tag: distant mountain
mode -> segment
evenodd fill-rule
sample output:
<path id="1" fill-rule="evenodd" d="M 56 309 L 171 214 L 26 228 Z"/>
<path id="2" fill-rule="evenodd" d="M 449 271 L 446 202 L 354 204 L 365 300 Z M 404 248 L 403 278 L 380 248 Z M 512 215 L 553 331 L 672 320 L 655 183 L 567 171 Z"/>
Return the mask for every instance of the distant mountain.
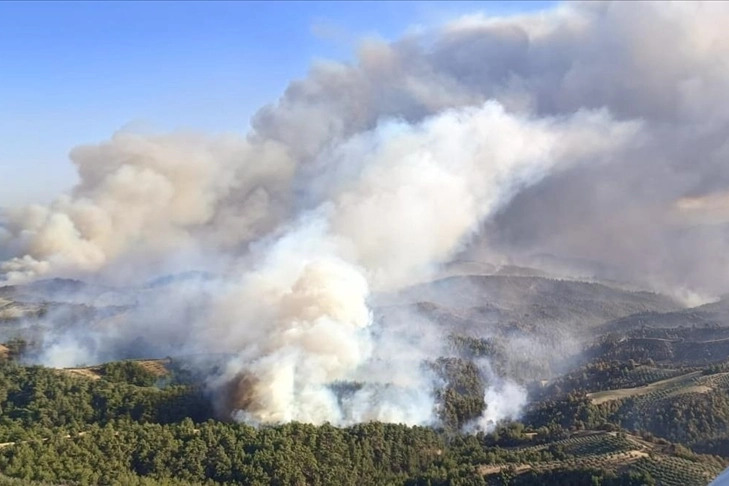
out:
<path id="1" fill-rule="evenodd" d="M 214 279 L 215 275 L 209 272 L 199 271 L 188 271 L 179 273 L 161 276 L 150 281 L 143 287 L 148 288 L 156 288 L 182 282 L 192 282 L 196 281 L 201 282 L 208 281 Z"/>
<path id="2" fill-rule="evenodd" d="M 523 266 L 514 265 L 510 264 L 500 265 L 477 261 L 457 260 L 445 266 L 438 274 L 439 278 L 445 278 L 454 276 L 485 275 L 501 275 L 524 276 L 534 276 L 549 277 L 548 273 L 539 269 Z"/>
<path id="3" fill-rule="evenodd" d="M 651 312 L 641 313 L 620 318 L 606 323 L 599 328 L 603 332 L 625 332 L 633 329 L 648 328 L 706 327 L 729 327 L 729 298 L 725 297 L 721 300 L 696 307 L 668 312 Z"/>
<path id="4" fill-rule="evenodd" d="M 531 266 L 538 268 L 552 275 L 561 275 L 575 279 L 584 278 L 620 281 L 625 274 L 617 267 L 593 260 L 561 256 L 545 253 L 530 256 L 526 259 L 526 263 Z"/>
<path id="5" fill-rule="evenodd" d="M 626 290 L 592 282 L 565 280 L 533 276 L 497 275 L 472 275 L 450 277 L 408 288 L 394 295 L 381 295 L 376 300 L 382 305 L 403 305 L 423 303 L 441 315 L 449 313 L 461 319 L 475 319 L 495 323 L 514 322 L 532 326 L 555 325 L 579 331 L 616 319 L 638 313 L 678 311 L 683 306 L 670 297 L 652 292 Z"/>
<path id="6" fill-rule="evenodd" d="M 79 280 L 63 278 L 53 278 L 34 281 L 26 284 L 12 285 L 0 287 L 0 297 L 10 298 L 14 300 L 28 303 L 35 302 L 46 302 L 69 303 L 92 302 L 104 295 L 117 290 L 107 286 L 86 283 Z"/>

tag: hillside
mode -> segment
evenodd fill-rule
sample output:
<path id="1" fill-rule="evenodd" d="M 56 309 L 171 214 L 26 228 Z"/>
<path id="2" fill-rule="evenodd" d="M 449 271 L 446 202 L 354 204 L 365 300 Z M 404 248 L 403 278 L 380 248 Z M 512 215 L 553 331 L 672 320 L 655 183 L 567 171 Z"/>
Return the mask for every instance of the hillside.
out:
<path id="1" fill-rule="evenodd" d="M 725 300 L 687 310 L 661 294 L 634 291 L 601 283 L 554 279 L 508 268 L 521 275 L 455 275 L 375 299 L 376 326 L 388 326 L 388 319 L 427 319 L 448 335 L 441 357 L 433 356 L 428 365 L 441 378 L 433 390 L 439 404 L 439 422 L 425 428 L 373 423 L 343 428 L 290 424 L 257 429 L 221 418 L 206 392 L 204 377 L 215 370 L 221 357 L 178 357 L 115 362 L 54 370 L 18 364 L 33 356 L 33 337 L 49 328 L 43 317 L 52 311 L 55 326 L 110 325 L 109 317 L 126 308 L 93 304 L 109 290 L 64 282 L 0 289 L 6 337 L 0 364 L 0 443 L 0 468 L 9 484 L 112 484 L 111 478 L 126 477 L 126 484 L 460 484 L 513 485 L 573 484 L 703 486 L 729 463 L 729 326 L 724 326 Z M 487 358 L 495 375 L 521 382 L 529 391 L 529 402 L 520 421 L 503 423 L 492 433 L 471 433 L 472 423 L 489 405 L 484 392 L 495 376 L 483 374 L 477 363 Z M 176 279 L 163 279 L 140 292 L 155 292 L 158 287 L 173 284 Z M 76 298 L 70 288 L 82 289 L 84 299 Z M 357 385 L 342 383 L 337 393 Z M 207 359 L 207 372 L 198 367 Z"/>
<path id="2" fill-rule="evenodd" d="M 727 459 L 693 453 L 687 448 L 650 435 L 597 428 L 540 424 L 538 415 L 527 415 L 524 422 L 507 424 L 491 434 L 463 435 L 436 429 L 372 423 L 343 428 L 292 424 L 256 429 L 246 425 L 206 420 L 211 412 L 195 387 L 167 384 L 163 386 L 140 383 L 139 379 L 158 377 L 148 363 L 130 362 L 101 366 L 95 374 L 59 373 L 41 368 L 23 368 L 8 362 L 0 365 L 0 379 L 7 393 L 0 401 L 4 414 L 0 421 L 0 467 L 5 475 L 19 479 L 16 484 L 58 484 L 110 484 L 123 476 L 129 484 L 391 484 L 553 484 L 703 485 L 722 470 Z M 32 396 L 22 390 L 37 390 Z"/>
<path id="3" fill-rule="evenodd" d="M 603 332 L 624 332 L 637 329 L 684 327 L 699 327 L 703 328 L 710 327 L 729 327 L 729 298 L 726 297 L 717 301 L 696 307 L 669 312 L 654 312 L 637 313 L 605 323 L 599 328 Z"/>
<path id="4" fill-rule="evenodd" d="M 421 303 L 421 308 L 430 309 L 437 319 L 455 325 L 461 320 L 477 320 L 484 324 L 501 324 L 508 322 L 532 326 L 533 328 L 559 326 L 581 334 L 594 326 L 616 319 L 643 313 L 662 313 L 681 310 L 682 306 L 669 297 L 651 292 L 629 291 L 595 282 L 565 280 L 534 276 L 498 275 L 469 275 L 446 278 L 406 289 L 394 295 L 381 296 L 376 302 L 382 305 L 411 305 Z"/>

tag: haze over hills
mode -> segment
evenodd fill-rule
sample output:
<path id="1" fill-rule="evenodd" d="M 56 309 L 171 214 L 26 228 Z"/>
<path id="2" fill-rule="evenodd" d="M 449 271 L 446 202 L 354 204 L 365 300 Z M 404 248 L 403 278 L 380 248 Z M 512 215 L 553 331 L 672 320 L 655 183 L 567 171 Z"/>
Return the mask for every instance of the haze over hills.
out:
<path id="1" fill-rule="evenodd" d="M 629 316 L 606 323 L 601 327 L 606 331 L 617 331 L 636 328 L 669 327 L 725 327 L 729 321 L 729 300 L 726 296 L 719 300 L 699 306 L 672 312 L 651 312 Z"/>

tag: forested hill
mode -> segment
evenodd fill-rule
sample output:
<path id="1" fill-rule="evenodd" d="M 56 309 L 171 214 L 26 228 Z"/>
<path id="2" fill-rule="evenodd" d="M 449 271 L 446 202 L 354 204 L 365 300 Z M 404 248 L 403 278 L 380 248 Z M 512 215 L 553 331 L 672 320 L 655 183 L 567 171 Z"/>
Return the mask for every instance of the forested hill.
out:
<path id="1" fill-rule="evenodd" d="M 173 360 L 159 366 L 129 361 L 94 367 L 85 372 L 22 366 L 6 360 L 0 366 L 0 470 L 4 476 L 0 484 L 79 484 L 154 485 L 166 484 L 325 485 L 334 484 L 367 485 L 397 484 L 418 485 L 475 484 L 490 485 L 596 484 L 609 485 L 702 485 L 725 466 L 724 448 L 714 445 L 711 455 L 697 455 L 687 447 L 632 430 L 633 424 L 614 408 L 603 409 L 575 391 L 561 399 L 545 399 L 530 410 L 524 421 L 506 424 L 492 434 L 463 434 L 452 428 L 431 428 L 375 423 L 340 428 L 293 423 L 279 426 L 259 428 L 215 420 L 204 393 L 194 385 L 185 384 Z M 451 390 L 450 406 L 455 414 L 468 414 L 468 390 Z M 678 442 L 697 439 L 691 435 L 674 437 Z M 729 407 L 715 418 L 729 418 Z M 707 379 L 721 370 L 707 370 Z M 702 427 L 688 422 L 687 427 Z"/>
<path id="2" fill-rule="evenodd" d="M 53 308 L 55 326 L 74 325 L 79 316 L 102 321 L 125 310 L 78 302 L 72 292 L 75 287 L 101 302 L 108 291 L 62 281 L 1 291 L 2 331 L 10 337 L 0 348 L 0 485 L 107 485 L 270 485 L 383 485 L 627 485 L 704 486 L 729 463 L 729 322 L 724 301 L 688 310 L 663 295 L 623 290 L 596 283 L 559 281 L 538 276 L 452 277 L 435 283 L 436 293 L 426 287 L 412 288 L 391 303 L 379 302 L 376 313 L 401 309 L 412 317 L 412 307 L 439 326 L 447 337 L 448 356 L 433 356 L 426 364 L 440 379 L 435 391 L 438 422 L 429 428 L 370 422 L 346 428 L 295 423 L 257 428 L 219 418 L 203 383 L 181 357 L 116 362 L 62 370 L 24 365 L 45 327 L 22 324 L 42 322 L 43 313 Z M 488 406 L 484 394 L 491 379 L 477 364 L 486 358 L 497 375 L 509 377 L 528 389 L 530 402 L 519 421 L 503 423 L 491 434 L 473 433 L 471 425 Z M 545 364 L 533 349 L 527 354 L 512 345 L 516 336 L 545 344 Z M 581 337 L 568 346 L 574 356 L 553 351 L 576 329 Z M 50 302 L 33 294 L 40 289 L 66 302 Z M 567 370 L 557 375 L 551 363 L 561 363 Z"/>

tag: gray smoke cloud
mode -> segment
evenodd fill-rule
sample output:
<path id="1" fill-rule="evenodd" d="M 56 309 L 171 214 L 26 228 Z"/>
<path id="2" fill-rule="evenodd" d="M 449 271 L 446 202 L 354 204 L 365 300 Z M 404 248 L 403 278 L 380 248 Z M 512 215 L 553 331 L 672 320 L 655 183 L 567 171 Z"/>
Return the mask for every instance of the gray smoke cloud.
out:
<path id="1" fill-rule="evenodd" d="M 724 26 L 729 8 L 722 3 L 568 3 L 542 13 L 502 18 L 471 16 L 389 43 L 370 40 L 361 46 L 355 64 L 318 63 L 305 79 L 293 81 L 278 101 L 259 110 L 246 137 L 211 137 L 186 132 L 152 136 L 119 131 L 106 143 L 75 148 L 70 155 L 81 179 L 77 187 L 50 205 L 7 209 L 0 231 L 0 271 L 8 284 L 50 276 L 78 277 L 123 285 L 192 268 L 209 271 L 215 278 L 147 294 L 139 308 L 96 330 L 86 346 L 65 337 L 51 350 L 54 364 L 65 345 L 90 358 L 124 352 L 141 333 L 155 352 L 221 353 L 232 356 L 213 386 L 226 396 L 226 413 L 255 424 L 295 420 L 343 424 L 374 419 L 415 424 L 433 421 L 433 401 L 421 360 L 438 350 L 438 332 L 431 327 L 416 335 L 372 323 L 371 293 L 390 292 L 429 278 L 458 254 L 485 254 L 503 261 L 545 262 L 543 257 L 595 261 L 623 276 L 690 298 L 726 289 L 729 165 L 724 163 L 729 71 L 721 60 L 729 42 Z M 523 394 L 515 384 L 501 381 L 488 390 L 483 426 L 515 415 Z M 359 387 L 343 399 L 332 391 L 332 384 L 355 381 Z"/>

